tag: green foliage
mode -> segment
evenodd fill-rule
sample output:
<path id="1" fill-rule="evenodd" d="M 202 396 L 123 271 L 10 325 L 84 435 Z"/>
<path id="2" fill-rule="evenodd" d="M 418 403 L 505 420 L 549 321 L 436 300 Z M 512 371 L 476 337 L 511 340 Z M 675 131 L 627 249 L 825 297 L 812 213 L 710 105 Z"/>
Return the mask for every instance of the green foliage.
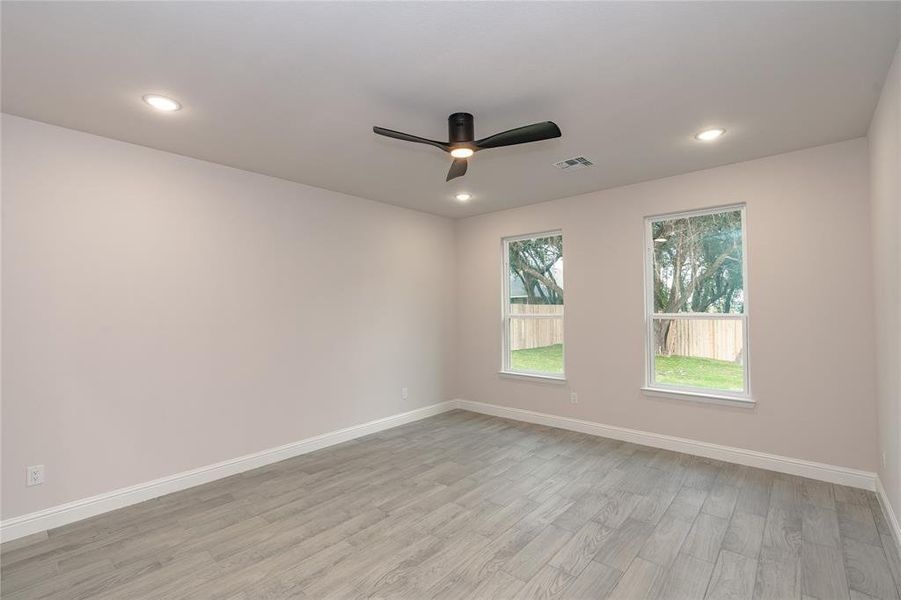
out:
<path id="1" fill-rule="evenodd" d="M 509 260 L 511 275 L 520 281 L 525 291 L 528 304 L 563 304 L 563 290 L 562 281 L 558 281 L 558 263 L 563 257 L 563 238 L 559 235 L 549 237 L 520 240 L 509 243 Z"/>
<path id="2" fill-rule="evenodd" d="M 652 237 L 654 246 L 653 281 L 654 311 L 658 313 L 742 313 L 744 309 L 743 281 L 742 214 L 739 210 L 672 219 L 652 222 Z M 657 354 L 667 354 L 667 342 L 671 320 L 654 320 L 654 348 Z"/>
<path id="3" fill-rule="evenodd" d="M 741 391 L 743 387 L 743 368 L 741 364 L 728 361 L 674 355 L 670 356 L 656 355 L 655 360 L 655 378 L 657 382 L 701 388 L 735 391 Z"/>
<path id="4" fill-rule="evenodd" d="M 653 222 L 652 227 L 654 246 L 654 291 L 655 311 L 662 313 L 691 312 L 742 313 L 743 309 L 742 254 L 742 236 L 741 211 L 735 211 Z"/>

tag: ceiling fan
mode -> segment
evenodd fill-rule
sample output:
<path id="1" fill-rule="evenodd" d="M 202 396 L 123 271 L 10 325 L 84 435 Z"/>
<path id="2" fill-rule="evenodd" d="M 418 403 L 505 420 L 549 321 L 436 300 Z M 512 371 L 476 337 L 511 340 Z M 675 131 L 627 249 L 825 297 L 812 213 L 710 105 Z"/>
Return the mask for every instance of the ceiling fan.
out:
<path id="1" fill-rule="evenodd" d="M 373 127 L 373 133 L 401 140 L 431 145 L 450 153 L 454 159 L 448 172 L 446 182 L 464 175 L 467 170 L 467 159 L 477 151 L 532 142 L 561 137 L 562 133 L 555 123 L 548 121 L 528 125 L 503 132 L 478 140 L 474 140 L 474 124 L 473 115 L 469 113 L 453 113 L 448 118 L 449 142 L 436 141 L 376 126 Z"/>

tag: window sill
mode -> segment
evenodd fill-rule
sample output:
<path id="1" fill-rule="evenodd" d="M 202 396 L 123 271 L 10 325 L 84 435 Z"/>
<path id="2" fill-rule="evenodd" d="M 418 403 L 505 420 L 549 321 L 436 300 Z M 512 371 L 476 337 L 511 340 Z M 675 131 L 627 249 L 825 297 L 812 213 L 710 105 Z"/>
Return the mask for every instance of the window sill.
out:
<path id="1" fill-rule="evenodd" d="M 566 384 L 567 382 L 566 377 L 559 377 L 548 375 L 535 374 L 507 371 L 498 371 L 499 376 L 503 378 L 518 379 L 545 383 L 558 384 Z"/>
<path id="2" fill-rule="evenodd" d="M 743 398 L 725 395 L 720 395 L 713 393 L 703 393 L 683 391 L 661 388 L 642 387 L 641 391 L 647 396 L 691 401 L 744 408 L 752 408 L 756 407 L 756 401 L 750 398 Z"/>

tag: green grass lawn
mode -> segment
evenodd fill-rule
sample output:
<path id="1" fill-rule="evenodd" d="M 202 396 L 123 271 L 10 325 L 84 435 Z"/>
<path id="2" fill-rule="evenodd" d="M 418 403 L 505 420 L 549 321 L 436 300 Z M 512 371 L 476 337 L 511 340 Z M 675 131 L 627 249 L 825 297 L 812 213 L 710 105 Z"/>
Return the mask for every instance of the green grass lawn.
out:
<path id="1" fill-rule="evenodd" d="M 743 389 L 743 365 L 734 362 L 703 358 L 680 356 L 659 356 L 655 358 L 656 382 L 704 388 L 739 391 Z"/>
<path id="2" fill-rule="evenodd" d="M 657 356 L 655 362 L 657 382 L 703 388 L 738 391 L 743 389 L 743 368 L 741 364 L 719 360 L 681 356 Z M 515 371 L 528 371 L 555 374 L 563 373 L 563 344 L 558 344 L 536 348 L 512 351 L 511 366 Z"/>
<path id="3" fill-rule="evenodd" d="M 556 344 L 547 346 L 530 349 L 516 350 L 511 352 L 511 366 L 514 371 L 529 371 L 554 374 L 563 373 L 563 344 Z"/>

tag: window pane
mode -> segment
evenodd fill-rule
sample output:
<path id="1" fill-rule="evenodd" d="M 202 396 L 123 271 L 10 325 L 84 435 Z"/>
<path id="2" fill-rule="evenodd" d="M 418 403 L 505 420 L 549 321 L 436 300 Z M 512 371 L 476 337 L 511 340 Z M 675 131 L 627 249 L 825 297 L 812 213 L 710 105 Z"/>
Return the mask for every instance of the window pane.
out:
<path id="1" fill-rule="evenodd" d="M 558 311 L 559 317 L 535 318 L 511 317 L 509 323 L 510 366 L 512 370 L 562 375 L 564 371 L 563 364 L 563 327 L 562 306 L 546 306 L 549 315 L 553 311 Z"/>
<path id="2" fill-rule="evenodd" d="M 563 239 L 561 234 L 547 237 L 510 241 L 508 245 L 509 279 L 509 305 L 560 305 L 564 304 L 563 295 Z M 530 312 L 524 308 L 518 312 Z"/>
<path id="3" fill-rule="evenodd" d="M 653 261 L 653 277 L 654 311 L 659 313 L 698 312 L 723 313 L 744 313 L 743 260 L 741 210 L 654 221 L 650 225 L 654 250 Z"/>
<path id="4" fill-rule="evenodd" d="M 745 390 L 743 362 L 744 358 L 743 343 L 743 319 L 653 319 L 654 368 L 654 379 L 657 383 L 688 387 L 739 392 Z"/>
<path id="5" fill-rule="evenodd" d="M 504 303 L 507 328 L 507 367 L 513 371 L 563 376 L 564 372 L 563 353 L 564 290 L 563 283 L 563 237 L 559 234 L 526 239 L 508 240 L 506 244 L 508 271 L 505 275 L 508 293 Z"/>

